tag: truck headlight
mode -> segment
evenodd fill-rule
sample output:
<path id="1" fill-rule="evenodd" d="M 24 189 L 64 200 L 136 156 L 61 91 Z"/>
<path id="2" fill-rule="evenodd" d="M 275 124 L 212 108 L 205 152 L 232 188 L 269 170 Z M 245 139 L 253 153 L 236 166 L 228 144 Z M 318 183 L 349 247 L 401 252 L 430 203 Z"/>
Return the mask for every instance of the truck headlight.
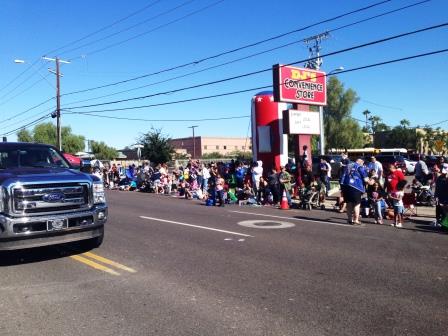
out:
<path id="1" fill-rule="evenodd" d="M 93 203 L 96 204 L 101 204 L 106 203 L 106 199 L 104 190 L 104 186 L 102 182 L 94 182 L 93 185 Z"/>

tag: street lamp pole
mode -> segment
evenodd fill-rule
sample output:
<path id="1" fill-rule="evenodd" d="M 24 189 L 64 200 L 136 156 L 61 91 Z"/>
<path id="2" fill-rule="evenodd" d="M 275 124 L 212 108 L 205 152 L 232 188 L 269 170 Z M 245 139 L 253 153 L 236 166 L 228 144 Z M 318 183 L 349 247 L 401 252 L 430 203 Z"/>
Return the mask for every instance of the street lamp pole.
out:
<path id="1" fill-rule="evenodd" d="M 54 58 L 43 57 L 43 60 L 44 59 L 48 61 L 54 61 L 56 65 L 56 71 L 54 72 L 50 69 L 48 70 L 51 72 L 55 73 L 56 77 L 56 108 L 57 130 L 57 147 L 61 152 L 62 150 L 62 143 L 61 124 L 61 120 L 60 97 L 60 76 L 62 76 L 62 74 L 60 74 L 60 63 L 64 63 L 69 64 L 70 62 L 59 59 L 58 57 Z"/>
<path id="2" fill-rule="evenodd" d="M 197 158 L 196 157 L 196 152 L 195 135 L 195 128 L 199 127 L 196 125 L 193 126 L 188 126 L 190 127 L 187 127 L 192 129 L 193 141 L 193 159 Z"/>
<path id="3" fill-rule="evenodd" d="M 57 128 L 57 146 L 60 152 L 62 150 L 61 127 L 60 116 L 60 71 L 59 60 L 57 57 L 55 62 L 56 64 L 56 108 Z"/>

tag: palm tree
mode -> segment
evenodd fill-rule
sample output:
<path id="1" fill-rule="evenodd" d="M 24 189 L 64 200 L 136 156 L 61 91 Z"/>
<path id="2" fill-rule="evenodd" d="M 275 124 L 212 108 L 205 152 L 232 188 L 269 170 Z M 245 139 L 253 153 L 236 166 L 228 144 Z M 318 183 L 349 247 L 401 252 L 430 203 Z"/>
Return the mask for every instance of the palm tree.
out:
<path id="1" fill-rule="evenodd" d="M 403 128 L 408 128 L 410 125 L 410 121 L 406 119 L 404 119 L 400 121 L 400 126 Z"/>
<path id="2" fill-rule="evenodd" d="M 365 127 L 367 133 L 369 129 L 368 122 L 369 118 L 367 117 L 372 113 L 368 110 L 366 110 L 361 113 L 365 116 L 366 120 L 366 124 Z"/>

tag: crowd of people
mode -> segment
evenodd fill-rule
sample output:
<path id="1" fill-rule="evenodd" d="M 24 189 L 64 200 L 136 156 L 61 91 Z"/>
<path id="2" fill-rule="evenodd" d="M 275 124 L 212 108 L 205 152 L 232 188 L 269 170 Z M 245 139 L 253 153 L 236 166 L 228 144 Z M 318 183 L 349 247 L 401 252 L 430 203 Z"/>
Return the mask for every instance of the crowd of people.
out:
<path id="1" fill-rule="evenodd" d="M 321 159 L 316 173 L 306 159 L 297 165 L 291 162 L 278 170 L 274 169 L 265 170 L 262 161 L 252 162 L 233 160 L 229 162 L 215 162 L 205 163 L 198 160 L 190 160 L 186 165 L 169 169 L 167 164 L 151 165 L 147 162 L 140 166 L 132 165 L 125 168 L 119 164 L 95 169 L 93 173 L 102 178 L 106 187 L 112 189 L 147 192 L 170 195 L 183 198 L 201 200 L 208 206 L 224 206 L 228 204 L 259 206 L 279 206 L 284 196 L 291 208 L 293 204 L 292 199 L 298 199 L 299 207 L 305 208 L 323 204 L 330 188 L 331 166 L 325 159 Z M 406 192 L 410 187 L 402 171 L 392 164 L 385 167 L 373 156 L 366 163 L 362 158 L 352 161 L 344 154 L 338 172 L 341 194 L 336 203 L 339 212 L 347 212 L 347 222 L 354 225 L 361 225 L 361 211 L 364 216 L 374 215 L 375 223 L 383 224 L 386 216 L 393 210 L 393 220 L 391 225 L 402 228 Z M 435 186 L 435 196 L 438 201 L 436 209 L 437 225 L 440 225 L 448 213 L 448 164 L 442 161 L 436 165 L 431 173 L 422 159 L 415 167 L 415 178 L 412 185 L 420 184 L 424 185 L 431 184 Z"/>
<path id="2" fill-rule="evenodd" d="M 317 188 L 325 190 L 325 186 L 330 184 L 326 177 L 321 180 L 319 176 L 313 176 L 311 167 L 307 167 L 303 173 L 300 185 L 296 183 L 295 165 L 291 163 L 281 167 L 278 172 L 277 169 L 265 170 L 262 161 L 252 162 L 233 160 L 229 162 L 212 162 L 207 164 L 197 160 L 190 160 L 186 165 L 169 169 L 166 164 L 151 166 L 148 162 L 140 166 L 132 165 L 125 167 L 114 164 L 110 167 L 94 167 L 92 173 L 103 179 L 106 189 L 151 192 L 159 194 L 165 194 L 192 199 L 204 200 L 207 205 L 216 205 L 235 204 L 260 206 L 265 205 L 278 206 L 284 194 L 288 203 L 292 207 L 292 198 L 301 194 L 307 194 L 309 190 Z"/>
<path id="3" fill-rule="evenodd" d="M 405 211 L 405 198 L 408 194 L 415 202 L 415 197 L 412 192 L 419 185 L 427 185 L 428 191 L 433 185 L 435 189 L 434 198 L 436 202 L 436 217 L 435 226 L 441 226 L 448 216 L 448 164 L 444 162 L 443 157 L 430 171 L 422 158 L 417 162 L 415 170 L 415 179 L 409 184 L 402 171 L 393 164 L 384 167 L 372 156 L 369 163 L 360 158 L 353 162 L 345 161 L 340 179 L 341 189 L 341 197 L 339 201 L 340 209 L 346 207 L 348 224 L 361 225 L 360 216 L 361 208 L 372 210 L 376 223 L 382 224 L 388 209 L 393 209 L 393 221 L 391 225 L 401 229 L 403 225 L 403 215 Z M 411 192 L 405 192 L 410 188 Z"/>

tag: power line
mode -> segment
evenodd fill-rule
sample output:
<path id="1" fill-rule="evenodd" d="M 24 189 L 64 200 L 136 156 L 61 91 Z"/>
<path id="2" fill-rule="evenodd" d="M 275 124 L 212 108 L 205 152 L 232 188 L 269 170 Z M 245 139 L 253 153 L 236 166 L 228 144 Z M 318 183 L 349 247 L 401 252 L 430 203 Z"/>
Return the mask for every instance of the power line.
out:
<path id="1" fill-rule="evenodd" d="M 251 76 L 273 70 L 272 67 L 268 68 L 222 79 L 181 88 L 152 94 L 113 101 L 101 103 L 67 108 L 68 109 L 77 109 L 100 106 L 115 104 L 136 100 L 144 99 L 156 96 L 170 94 L 206 86 L 225 82 L 233 80 Z M 318 57 L 326 57 L 358 49 L 377 44 L 382 43 L 407 36 L 420 33 L 427 31 L 444 27 L 448 25 L 448 23 L 441 24 L 413 31 L 400 34 L 377 40 L 365 43 L 351 47 L 328 53 Z M 293 65 L 307 61 L 313 58 L 308 58 L 306 59 L 297 61 L 284 65 L 285 66 Z M 344 72 L 343 70 L 338 73 Z"/>
<path id="2" fill-rule="evenodd" d="M 27 77 L 21 82 L 12 89 L 2 96 L 1 95 L 0 100 L 4 99 L 6 97 L 10 94 L 12 93 L 25 83 L 26 83 L 37 73 L 45 66 L 45 63 L 43 61 L 42 64 L 37 68 L 39 69 L 35 70 L 32 74 Z M 33 64 L 35 64 L 34 62 Z"/>
<path id="3" fill-rule="evenodd" d="M 31 107 L 26 110 L 16 114 L 15 115 L 11 117 L 0 121 L 0 123 L 6 122 L 14 119 L 20 116 L 45 104 L 54 99 L 56 98 L 54 97 L 52 97 L 38 104 Z"/>
<path id="4" fill-rule="evenodd" d="M 29 66 L 13 79 L 7 83 L 7 84 L 0 88 L 0 92 L 2 91 L 13 83 L 18 79 L 32 68 L 38 63 L 40 59 L 38 59 Z"/>
<path id="5" fill-rule="evenodd" d="M 215 6 L 224 1 L 225 0 L 218 0 L 211 4 L 189 13 L 174 20 L 168 22 L 164 24 L 158 26 L 152 29 L 126 39 L 109 45 L 105 47 L 95 50 L 86 54 L 91 55 L 92 55 L 128 42 L 135 39 L 165 27 L 178 22 L 208 9 Z M 81 57 L 82 56 L 80 56 L 73 58 L 69 60 L 72 61 Z"/>
<path id="6" fill-rule="evenodd" d="M 189 0 L 185 2 L 161 13 L 151 17 L 145 20 L 133 25 L 118 31 L 119 32 L 112 33 L 96 40 L 91 41 L 82 45 L 68 50 L 61 53 L 62 54 L 64 54 L 72 52 L 80 49 L 90 45 L 98 43 L 109 38 L 117 35 L 132 29 L 138 26 L 158 18 L 162 16 L 170 13 L 192 2 L 197 1 L 195 0 Z M 80 57 L 75 57 L 77 58 L 72 58 L 72 60 L 79 58 Z M 158 2 L 161 0 L 157 1 Z M 89 54 L 91 53 L 86 53 Z"/>
<path id="7" fill-rule="evenodd" d="M 361 98 L 360 100 L 367 103 L 372 105 L 389 109 L 403 111 L 403 109 L 402 108 L 386 105 L 380 104 L 364 99 Z"/>
<path id="8" fill-rule="evenodd" d="M 244 60 L 287 47 L 304 41 L 304 39 L 300 39 L 302 40 L 292 42 L 275 47 L 236 59 L 212 66 L 199 70 L 198 70 L 181 75 L 172 77 L 141 86 L 108 94 L 91 98 L 71 102 L 64 104 L 67 106 L 74 104 L 95 100 L 112 96 L 137 90 L 171 81 L 175 79 L 183 78 L 203 72 L 221 67 Z M 425 0 L 420 2 L 409 5 L 392 10 L 364 19 L 356 21 L 347 25 L 341 26 L 327 31 L 332 32 L 371 20 L 400 11 L 407 9 L 414 6 L 419 5 L 430 0 Z M 67 93 L 63 95 L 72 94 L 73 93 Z"/>
<path id="9" fill-rule="evenodd" d="M 448 118 L 447 120 L 445 120 L 431 124 L 427 125 L 429 126 L 432 127 L 430 126 L 434 126 L 448 122 Z"/>
<path id="10" fill-rule="evenodd" d="M 10 101 L 21 95 L 34 87 L 41 82 L 48 80 L 45 78 L 49 76 L 48 75 L 46 76 L 41 78 L 36 81 L 29 86 L 25 89 L 21 91 L 15 95 L 0 103 L 0 106 L 7 104 Z"/>
<path id="11" fill-rule="evenodd" d="M 225 0 L 220 0 L 210 5 L 204 7 L 179 19 L 177 20 L 175 20 L 169 23 L 170 24 L 174 23 L 189 16 L 193 15 L 197 13 L 205 10 L 211 7 L 216 5 Z M 30 78 L 31 76 L 21 83 L 11 91 L 6 94 L 7 95 L 9 94 L 16 89 Z M 129 17 L 133 15 L 132 13 L 131 15 L 122 19 L 116 22 L 120 22 Z M 32 76 L 38 71 L 42 68 L 39 68 L 36 72 L 32 74 Z M 177 6 L 176 9 L 181 7 L 182 6 Z M 33 65 L 38 62 L 37 60 Z M 89 35 L 95 34 L 95 32 L 91 34 Z M 62 49 L 63 47 L 56 49 Z M 147 6 L 143 8 L 146 8 L 150 5 Z M 86 38 L 88 37 L 85 37 L 80 40 Z M 161 28 L 163 25 L 159 27 Z M 102 29 L 103 30 L 107 28 Z M 139 11 L 135 12 L 136 13 Z"/>
<path id="12" fill-rule="evenodd" d="M 46 114 L 46 115 L 39 118 L 27 124 L 13 130 L 3 134 L 3 136 L 7 136 L 12 134 L 22 129 L 27 128 L 34 125 L 43 120 L 51 116 L 48 114 Z"/>
<path id="13" fill-rule="evenodd" d="M 156 0 L 143 7 L 122 18 L 117 20 L 112 23 L 101 28 L 78 39 L 60 47 L 52 50 L 45 54 L 52 54 L 57 52 L 62 49 L 64 49 L 70 46 L 89 38 L 89 37 L 93 36 L 114 26 L 136 15 L 153 6 L 162 1 L 163 0 Z M 63 54 L 68 52 L 70 51 L 66 51 L 61 54 Z"/>
<path id="14" fill-rule="evenodd" d="M 253 88 L 241 90 L 218 94 L 174 101 L 161 103 L 122 108 L 110 109 L 90 111 L 72 111 L 73 113 L 78 114 L 82 114 L 99 113 L 108 112 L 129 110 L 140 109 L 150 107 L 155 107 L 196 101 L 232 95 L 263 89 L 272 88 L 272 85 L 267 85 L 263 86 Z M 337 75 L 344 73 L 352 72 L 361 70 L 385 65 L 399 62 L 433 55 L 448 52 L 448 47 L 447 49 L 443 49 L 405 57 L 381 62 L 364 66 L 343 70 L 338 72 Z M 316 78 L 323 77 L 325 76 L 316 76 Z M 327 76 L 333 76 L 336 74 L 331 74 Z M 73 109 L 64 109 L 70 111 Z"/>
<path id="15" fill-rule="evenodd" d="M 222 117 L 212 118 L 190 119 L 146 119 L 138 118 L 118 117 L 101 115 L 91 114 L 86 114 L 83 116 L 92 116 L 102 118 L 121 120 L 135 121 L 156 122 L 199 122 L 210 121 L 229 120 L 247 118 L 251 117 L 249 115 L 241 116 Z M 78 114 L 73 112 L 69 112 L 69 114 Z"/>
<path id="16" fill-rule="evenodd" d="M 348 12 L 305 26 L 296 29 L 288 32 L 284 33 L 262 40 L 255 42 L 233 49 L 229 50 L 210 56 L 204 57 L 204 58 L 192 61 L 179 65 L 135 77 L 120 81 L 99 86 L 67 93 L 64 94 L 65 96 L 99 89 L 117 85 L 160 74 L 168 72 L 189 66 L 194 65 L 213 59 L 233 53 L 249 48 L 283 37 L 326 23 L 339 19 L 352 14 L 364 11 L 391 1 L 393 0 L 384 0 L 386 1 L 381 1 L 368 6 L 364 7 Z M 410 6 L 419 5 L 432 0 L 424 0 Z"/>
<path id="17" fill-rule="evenodd" d="M 74 111 L 69 111 L 70 114 L 74 114 L 89 115 L 93 113 L 97 113 L 117 111 L 131 110 L 152 107 L 162 106 L 182 103 L 202 100 L 215 98 L 232 95 L 254 91 L 263 89 L 272 88 L 272 84 L 264 86 L 236 91 L 218 94 L 208 96 L 192 98 L 183 100 L 162 103 L 139 106 L 124 108 L 103 110 L 78 112 Z M 338 74 L 352 72 L 361 70 L 385 65 L 404 61 L 438 54 L 448 52 L 448 48 L 429 52 L 405 57 L 377 63 L 358 67 L 344 70 L 338 72 Z M 5 134 L 8 135 L 12 133 L 25 127 L 29 127 L 29 124 L 27 124 Z M 333 76 L 336 74 L 331 74 L 327 76 Z"/>
<path id="18" fill-rule="evenodd" d="M 54 105 L 53 107 L 46 109 L 31 116 L 24 119 L 22 119 L 18 121 L 16 121 L 8 125 L 2 125 L 0 128 L 1 129 L 10 128 L 21 123 L 26 122 L 30 119 L 35 118 L 41 115 L 42 115 L 42 113 L 48 114 L 48 112 L 52 111 L 52 112 L 56 110 L 56 108 Z"/>
<path id="19" fill-rule="evenodd" d="M 111 27 L 131 17 L 136 15 L 161 1 L 162 0 L 157 0 L 153 2 L 134 12 L 98 30 L 86 35 L 83 37 L 58 48 L 49 51 L 44 54 L 52 54 L 73 44 L 75 44 L 90 37 Z M 10 81 L 4 86 L 0 88 L 0 92 L 6 88 L 27 72 L 39 62 L 42 58 L 38 58 L 20 74 Z"/>
<path id="20" fill-rule="evenodd" d="M 287 47 L 302 41 L 295 41 L 286 44 L 253 54 L 210 67 L 200 70 L 188 73 L 187 74 L 156 82 L 133 89 L 121 91 L 115 93 L 69 103 L 72 104 L 108 97 L 113 95 L 127 92 L 154 85 L 163 83 L 176 78 L 181 78 L 220 67 L 263 54 L 268 52 Z M 382 16 L 388 15 L 431 1 L 429 0 L 425 0 L 419 2 L 381 13 L 377 15 L 364 19 L 353 22 L 347 25 L 341 26 L 328 31 L 332 32 L 358 24 L 372 20 Z M 327 22 L 376 6 L 380 5 L 388 1 L 383 1 L 378 3 L 339 15 L 335 17 L 324 20 L 305 27 L 300 28 L 293 31 L 278 35 L 267 40 L 271 40 L 294 33 L 322 23 Z M 229 53 L 234 52 L 265 42 L 266 40 L 263 40 L 235 49 L 186 64 L 184 66 L 195 63 L 199 63 L 209 59 L 218 57 Z M 0 122 L 11 120 L 32 110 L 33 109 L 42 105 L 50 100 L 55 99 L 53 97 L 8 119 L 1 121 Z M 63 94 L 61 96 L 88 91 L 91 89 L 89 89 Z M 112 84 L 120 84 L 120 82 Z M 173 71 L 175 68 L 171 68 Z"/>

